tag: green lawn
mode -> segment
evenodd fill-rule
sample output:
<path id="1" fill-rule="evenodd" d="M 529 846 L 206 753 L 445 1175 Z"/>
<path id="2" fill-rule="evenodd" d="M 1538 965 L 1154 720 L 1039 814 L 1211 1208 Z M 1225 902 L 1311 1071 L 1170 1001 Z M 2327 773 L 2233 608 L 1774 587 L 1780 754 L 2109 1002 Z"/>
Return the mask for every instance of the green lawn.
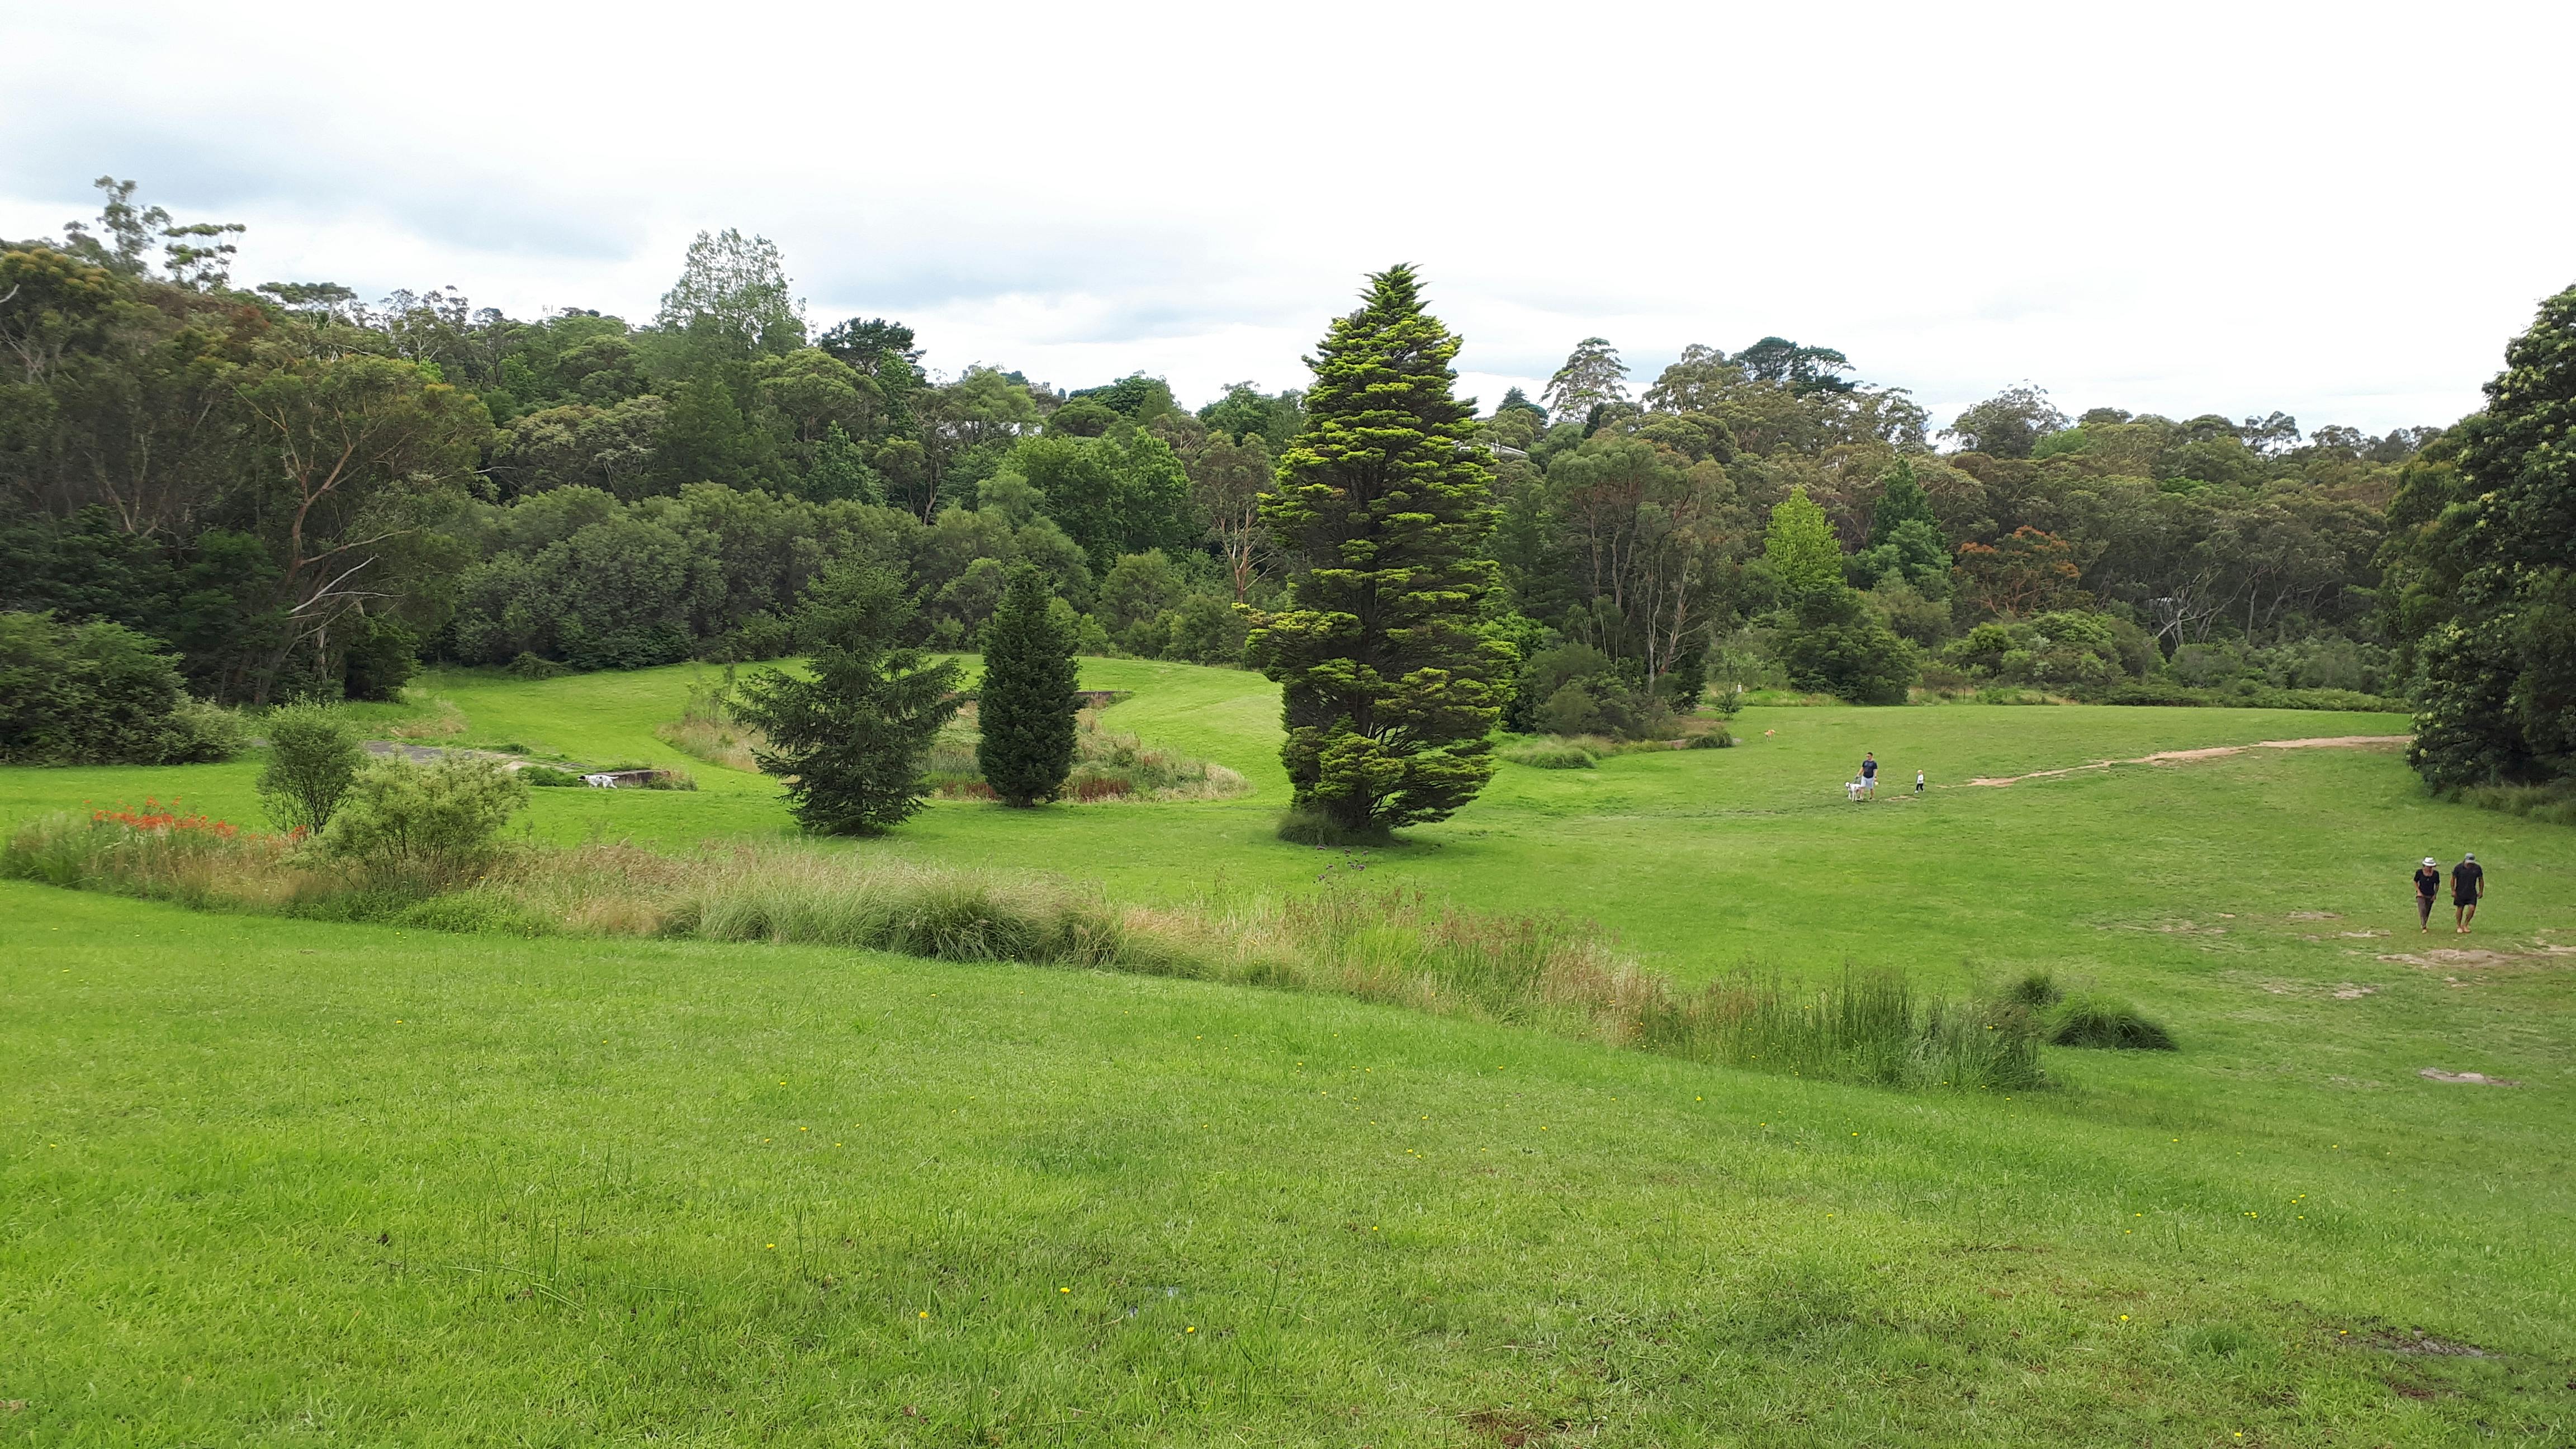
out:
<path id="1" fill-rule="evenodd" d="M 2058 1088 L 2005 1101 L 1784 1081 L 1350 1003 L 1178 982 L 779 948 L 465 937 L 221 916 L 11 884 L 0 891 L 0 1391 L 0 1443 L 757 1441 L 848 1443 L 1817 1444 L 2535 1444 L 2576 1443 L 2576 1178 L 2566 1154 L 2574 955 L 2576 833 L 2427 800 L 2393 753 L 2278 750 L 1973 789 L 1960 781 L 2169 749 L 2404 729 L 2390 716 L 2068 707 L 1748 710 L 1741 749 L 1621 756 L 1588 773 L 1507 768 L 1470 811 L 1360 861 L 1276 844 L 1275 701 L 1257 676 L 1166 664 L 1086 661 L 1086 682 L 1137 691 L 1108 722 L 1246 771 L 1257 793 L 1237 802 L 1010 810 L 943 802 L 870 851 L 1080 875 L 1129 900 L 1353 874 L 1481 906 L 1595 917 L 1661 971 L 1900 965 L 1944 984 L 2042 966 L 2127 994 L 2181 1037 L 2180 1054 L 2048 1053 Z M 524 682 L 478 673 L 423 681 L 468 721 L 459 742 L 679 763 L 650 729 L 677 714 L 687 670 Z M 693 762 L 700 793 L 537 791 L 536 830 L 677 842 L 785 827 L 768 782 Z M 253 820 L 249 762 L 171 770 L 0 770 L 0 817 L 150 794 Z M 2493 871 L 2474 961 L 2423 956 L 2402 882 L 2414 859 L 2467 848 Z M 1852 807 L 1839 794 L 1864 747 L 1931 795 Z M 2428 1082 L 2426 1066 L 2520 1080 L 2514 1088 Z M 2415 1330 L 2485 1354 L 2421 1352 Z"/>

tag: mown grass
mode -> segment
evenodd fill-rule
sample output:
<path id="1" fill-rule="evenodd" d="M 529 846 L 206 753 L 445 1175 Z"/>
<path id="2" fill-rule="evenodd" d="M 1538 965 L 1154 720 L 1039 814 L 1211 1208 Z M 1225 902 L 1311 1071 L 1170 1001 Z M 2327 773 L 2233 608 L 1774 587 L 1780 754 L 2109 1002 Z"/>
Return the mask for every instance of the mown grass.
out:
<path id="1" fill-rule="evenodd" d="M 2571 1429 L 2563 1195 L 2491 1153 L 2513 1132 L 2501 1092 L 2451 1097 L 2452 1135 L 2361 1115 L 2331 1138 L 2222 1100 L 2125 1111 L 2090 1096 L 1910 1097 L 1742 1073 L 1368 1004 L 1171 980 L 682 941 L 516 940 L 201 914 L 14 883 L 0 886 L 0 1203 L 0 1395 L 26 1403 L 5 1425 L 39 1443 L 371 1442 L 1186 1443 L 1241 1437 L 1300 1443 L 1891 1444 L 2557 1444 Z M 2494 1356 L 2426 1353 L 2414 1329 Z"/>
<path id="2" fill-rule="evenodd" d="M 330 1431 L 369 1441 L 637 1437 L 913 1442 L 1495 1442 L 2416 1444 L 2565 1442 L 2576 1366 L 2576 1177 L 2565 1149 L 2576 842 L 2563 827 L 2428 798 L 2391 752 L 2278 750 L 1970 790 L 1959 781 L 2205 745 L 2405 729 L 2403 719 L 2142 707 L 1747 708 L 1733 750 L 1617 755 L 1592 770 L 1504 770 L 1473 808 L 1388 850 L 1325 853 L 1280 845 L 1275 696 L 1240 672 L 1086 661 L 1087 682 L 1137 691 L 1105 723 L 1246 774 L 1243 800 L 1027 811 L 940 801 L 888 841 L 833 850 L 925 868 L 1051 872 L 1127 911 L 1318 895 L 1318 874 L 1451 909 L 1597 921 L 1615 952 L 1692 990 L 1760 961 L 1797 1000 L 1887 968 L 1955 999 L 2046 969 L 2170 1028 L 2179 1052 L 2040 1049 L 2051 1092 L 1894 1094 L 1616 1050 L 1509 1021 L 1204 982 L 637 936 L 510 938 L 207 915 L 13 885 L 0 895 L 0 1348 L 0 1396 L 92 1416 L 51 1439 L 224 1442 Z M 583 759 L 649 758 L 688 672 L 524 682 L 436 676 L 479 741 L 545 744 Z M 530 817 L 541 840 L 761 846 L 787 834 L 769 781 L 708 768 L 698 795 L 542 791 Z M 0 817 L 173 793 L 232 820 L 256 819 L 252 761 L 171 771 L 0 771 Z M 2476 936 L 2417 938 L 2404 875 L 2418 857 L 2467 849 L 2491 869 Z M 863 1164 L 787 1154 L 778 1127 L 870 1123 Z M 1864 748 L 1896 783 L 1866 806 L 1839 797 Z M 772 1271 L 790 1241 L 842 1253 L 815 1273 Z M 1102 1295 L 1089 1316 L 1046 1317 L 1060 1285 Z M 635 1166 L 624 1187 L 585 1197 L 610 1154 Z M 2511 1089 L 2426 1080 L 2426 1067 L 2522 1082 Z M 2494 1356 L 2426 1353 L 2414 1329 Z"/>

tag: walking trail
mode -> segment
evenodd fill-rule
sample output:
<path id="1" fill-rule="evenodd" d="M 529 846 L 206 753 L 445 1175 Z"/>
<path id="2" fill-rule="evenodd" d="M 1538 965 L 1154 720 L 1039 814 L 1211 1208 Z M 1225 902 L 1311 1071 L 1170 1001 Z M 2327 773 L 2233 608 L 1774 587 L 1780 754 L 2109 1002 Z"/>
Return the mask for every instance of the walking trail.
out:
<path id="1" fill-rule="evenodd" d="M 1975 778 L 1964 783 L 1973 787 L 2004 787 L 2025 780 L 2065 776 L 2092 770 L 2105 770 L 2121 764 L 2161 764 L 2191 762 L 2235 755 L 2256 749 L 2357 748 L 2384 748 L 2405 745 L 2411 737 L 2406 735 L 2349 735 L 2259 742 L 2251 745 L 2210 747 L 2159 752 L 2131 759 L 2099 761 L 2080 766 L 2032 772 L 2020 776 Z"/>

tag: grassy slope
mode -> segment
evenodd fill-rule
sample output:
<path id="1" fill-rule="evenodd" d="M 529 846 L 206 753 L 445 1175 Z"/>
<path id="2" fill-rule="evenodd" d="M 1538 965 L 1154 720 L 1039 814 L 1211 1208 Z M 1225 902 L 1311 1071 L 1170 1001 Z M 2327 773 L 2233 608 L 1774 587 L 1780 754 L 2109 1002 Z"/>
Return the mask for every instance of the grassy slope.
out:
<path id="1" fill-rule="evenodd" d="M 0 1307 L 0 1365 L 43 1343 L 53 1365 L 161 1337 L 136 1365 L 184 1365 L 216 1339 L 328 1356 L 327 1337 L 217 1300 L 240 1283 L 291 1287 L 276 1309 L 434 1343 L 418 1369 L 338 1368 L 347 1401 L 414 1406 L 453 1385 L 479 1403 L 531 1403 L 541 1381 L 623 1426 L 684 1421 L 670 1351 L 739 1394 L 848 1392 L 903 1430 L 962 1425 L 1009 1402 L 1258 1421 L 1294 1440 L 1322 1437 L 1332 1403 L 1364 1407 L 1351 1442 L 1440 1442 L 1435 1418 L 1537 1396 L 1543 1416 L 1609 1416 L 1608 1442 L 1691 1442 L 1672 1416 L 1713 1418 L 1786 1444 L 1819 1425 L 1953 1441 L 1972 1386 L 1986 1441 L 2131 1438 L 2169 1410 L 2189 1442 L 2441 1442 L 2469 1419 L 2565 1422 L 2570 1295 L 2566 968 L 2424 969 L 2376 957 L 2416 947 L 2401 881 L 2412 858 L 2473 847 L 2496 871 L 2484 945 L 2576 931 L 2576 834 L 2426 800 L 2389 754 L 2276 751 L 1846 807 L 1836 787 L 1863 749 L 1941 782 L 2201 744 L 2402 729 L 2382 716 L 1958 707 L 1748 711 L 1743 749 L 1616 758 L 1595 773 L 1506 770 L 1474 809 L 1366 869 L 1477 904 L 1593 914 L 1684 976 L 1749 958 L 1802 970 L 1897 961 L 1937 975 L 2045 965 L 2130 993 L 2183 1034 L 2179 1058 L 2053 1054 L 2074 1087 L 2030 1102 L 1930 1102 L 1748 1078 L 1343 1006 L 1100 978 L 871 963 L 807 952 L 469 942 L 207 919 L 16 888 L 0 958 L 0 1139 L 25 1145 L 59 1122 L 73 1143 L 2 1158 L 25 1267 L 98 1259 L 97 1274 Z M 1241 673 L 1095 661 L 1088 682 L 1138 690 L 1110 722 L 1247 771 L 1260 793 L 1242 802 L 1019 812 L 945 803 L 870 850 L 1077 872 L 1132 897 L 1309 881 L 1329 859 L 1266 838 L 1282 796 L 1267 687 Z M 644 1186 L 591 1196 L 624 1217 L 575 1292 L 497 1307 L 477 1273 L 409 1268 L 366 1298 L 341 1224 L 402 1213 L 463 1266 L 521 1187 L 562 1204 L 612 1147 Z M 677 712 L 681 670 L 548 682 L 438 676 L 481 742 L 671 761 L 649 728 Z M 1135 1361 L 1030 1306 L 1056 1262 L 1094 1264 L 1094 1289 L 1176 1286 L 1224 1305 L 1255 1358 Z M 696 765 L 699 795 L 539 791 L 541 830 L 672 839 L 781 828 L 762 780 Z M 723 1071 L 774 1057 L 792 1082 L 831 1082 L 795 1125 L 868 1122 L 892 1143 L 862 1169 L 773 1171 L 750 1141 L 766 1107 Z M 173 771 L 0 771 L 0 815 L 156 791 L 249 819 L 251 763 Z M 1279 1064 L 1343 1030 L 1414 1111 L 1489 1135 L 1370 1138 Z M 836 1277 L 875 1285 L 869 1311 L 730 1254 L 794 1203 L 828 1201 L 870 1228 Z M 977 1348 L 903 1346 L 896 1285 L 996 1283 Z M 2370 1313 L 2510 1350 L 2502 1363 L 2326 1354 L 2320 1343 Z M 727 1304 L 715 1318 L 611 1332 L 644 1282 Z M 1337 1234 L 1377 1203 L 1424 1226 L 1390 1259 Z M 1529 1103 L 1585 1124 L 1497 1179 L 1473 1158 L 1530 1146 Z M 445 1005 L 452 1036 L 388 1038 L 370 997 Z M 1206 1020 L 1254 1045 L 1220 1071 L 1177 1034 Z M 636 1055 L 590 1063 L 592 1019 L 643 1031 Z M 2433 1085 L 2414 1075 L 2430 1065 L 2526 1079 L 2520 1091 Z M 191 1306 L 82 1317 L 163 1281 Z M 1297 1315 L 1252 1321 L 1276 1262 Z M 355 1116 L 398 1123 L 369 1167 Z M 63 980 L 35 922 L 81 943 Z M 179 1199 L 203 1190 L 230 1214 L 198 1227 Z M 203 1271 L 160 1273 L 150 1254 L 184 1245 Z M 647 1366 L 625 1380 L 584 1365 L 595 1351 Z M 2441 1379 L 2467 1398 L 2406 1399 Z"/>
<path id="2" fill-rule="evenodd" d="M 1148 980 L 775 949 L 518 941 L 228 918 L 8 884 L 0 962 L 0 1395 L 28 1402 L 0 1427 L 42 1443 L 747 1441 L 923 1444 L 1204 1442 L 1230 1430 L 1290 1443 L 1469 1444 L 1559 1422 L 1584 1444 L 2339 1443 L 2563 1442 L 2570 1425 L 2564 1196 L 2532 1196 L 2497 1147 L 2542 1148 L 2506 1093 L 2450 1093 L 2445 1137 L 2488 1143 L 2487 1162 L 2398 1121 L 2359 1121 L 2333 1144 L 2214 1102 L 1906 1097 L 1729 1073 L 1351 1004 Z M 2368 1346 L 2412 1323 L 2509 1352 L 2506 1358 L 2419 1357 Z"/>

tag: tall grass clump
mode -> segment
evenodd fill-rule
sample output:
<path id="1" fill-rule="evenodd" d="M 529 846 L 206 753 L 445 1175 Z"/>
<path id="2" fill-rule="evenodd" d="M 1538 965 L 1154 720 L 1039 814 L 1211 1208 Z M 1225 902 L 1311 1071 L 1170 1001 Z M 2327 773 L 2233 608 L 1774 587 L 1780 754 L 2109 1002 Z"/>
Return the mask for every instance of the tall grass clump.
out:
<path id="1" fill-rule="evenodd" d="M 2459 791 L 2456 798 L 2475 807 L 2559 825 L 2576 825 L 2576 779 L 2564 779 L 2543 784 L 2472 786 Z"/>
<path id="2" fill-rule="evenodd" d="M 1591 769 L 1597 767 L 1597 755 L 1577 741 L 1547 737 L 1527 741 L 1504 747 L 1496 752 L 1497 758 L 1509 763 L 1540 769 Z"/>
<path id="3" fill-rule="evenodd" d="M 655 727 L 655 736 L 692 756 L 713 764 L 750 773 L 759 772 L 755 751 L 769 747 L 769 741 L 759 730 L 734 718 L 730 683 L 720 682 L 712 685 L 690 684 L 681 719 Z"/>
<path id="4" fill-rule="evenodd" d="M 118 807 L 81 816 L 58 812 L 19 824 L 0 847 L 0 877 L 181 904 L 193 908 L 295 914 L 354 889 L 333 870 L 309 868 L 309 854 L 287 837 L 254 834 L 199 814 L 181 814 L 178 804 L 147 800 L 139 811 Z"/>
<path id="5" fill-rule="evenodd" d="M 1164 802 L 1225 799 L 1248 793 L 1250 785 L 1238 771 L 1172 751 L 1145 747 L 1135 736 L 1102 729 L 1096 711 L 1085 709 L 1076 716 L 1074 760 L 1059 797 L 1070 802 L 1139 801 Z M 981 768 L 980 706 L 969 702 L 932 743 L 924 770 L 933 792 L 945 798 L 998 799 Z"/>
<path id="6" fill-rule="evenodd" d="M 2020 1003 L 1961 1000 L 1921 994 L 1902 973 L 1846 971 L 1834 981 L 1805 985 L 1745 972 L 1713 983 L 1696 997 L 1679 999 L 1648 1021 L 1648 1045 L 1680 1055 L 1797 1076 L 1895 1086 L 1976 1090 L 2024 1090 L 2041 1084 L 2038 1022 Z"/>
<path id="7" fill-rule="evenodd" d="M 2169 1032 L 2125 1001 L 2093 993 L 2080 993 L 2059 1004 L 2048 1021 L 2048 1038 L 2055 1045 L 2073 1047 L 2170 1051 L 2179 1049 Z"/>

